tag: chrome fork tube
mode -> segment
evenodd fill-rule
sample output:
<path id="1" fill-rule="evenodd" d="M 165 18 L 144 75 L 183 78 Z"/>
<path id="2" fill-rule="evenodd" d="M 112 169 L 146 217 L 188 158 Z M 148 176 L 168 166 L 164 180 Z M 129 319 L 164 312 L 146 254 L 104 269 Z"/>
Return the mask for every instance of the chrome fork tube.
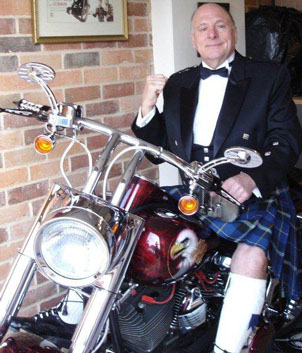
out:
<path id="1" fill-rule="evenodd" d="M 73 336 L 71 345 L 69 351 L 71 353 L 88 353 L 93 351 L 108 318 L 110 312 L 116 300 L 116 297 L 125 275 L 133 253 L 145 222 L 140 217 L 133 215 L 128 215 L 128 243 L 125 247 L 125 251 L 117 265 L 112 270 L 102 277 L 96 285 L 97 286 L 86 305 L 85 310 Z"/>
<path id="2" fill-rule="evenodd" d="M 30 284 L 37 268 L 34 260 L 22 254 L 18 254 L 10 273 L 6 281 L 3 286 L 2 290 L 0 294 L 0 338 L 1 340 L 4 336 L 11 321 L 11 317 L 16 314 L 20 307 Z"/>

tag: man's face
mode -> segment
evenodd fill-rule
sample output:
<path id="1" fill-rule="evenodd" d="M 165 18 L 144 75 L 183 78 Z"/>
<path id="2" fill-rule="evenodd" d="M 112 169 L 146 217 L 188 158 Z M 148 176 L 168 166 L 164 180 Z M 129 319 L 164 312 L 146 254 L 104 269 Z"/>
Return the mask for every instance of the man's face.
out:
<path id="1" fill-rule="evenodd" d="M 220 65 L 234 52 L 237 39 L 237 30 L 227 12 L 218 5 L 214 4 L 204 4 L 196 12 L 192 20 L 192 40 L 194 48 L 198 51 L 203 61 L 209 66 L 214 69 Z"/>

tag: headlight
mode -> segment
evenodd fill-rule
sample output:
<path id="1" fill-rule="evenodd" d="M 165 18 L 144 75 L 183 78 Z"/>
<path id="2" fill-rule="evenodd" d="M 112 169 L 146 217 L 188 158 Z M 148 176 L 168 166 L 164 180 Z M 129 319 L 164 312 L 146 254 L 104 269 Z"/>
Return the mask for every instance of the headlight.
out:
<path id="1" fill-rule="evenodd" d="M 51 219 L 47 219 L 38 231 L 35 242 L 35 251 L 37 263 L 43 272 L 51 279 L 56 282 L 65 286 L 77 287 L 89 285 L 96 281 L 98 277 L 105 273 L 110 264 L 112 248 L 110 248 L 113 241 L 113 235 L 110 228 L 104 218 L 96 214 L 80 208 L 61 210 L 51 216 Z"/>

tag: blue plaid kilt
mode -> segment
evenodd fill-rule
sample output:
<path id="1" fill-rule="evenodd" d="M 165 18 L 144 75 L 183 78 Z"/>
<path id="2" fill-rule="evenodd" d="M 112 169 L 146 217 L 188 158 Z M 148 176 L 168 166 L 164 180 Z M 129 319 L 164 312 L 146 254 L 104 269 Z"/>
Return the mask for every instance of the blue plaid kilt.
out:
<path id="1" fill-rule="evenodd" d="M 251 246 L 257 246 L 263 249 L 268 257 L 270 266 L 274 276 L 280 281 L 282 287 L 283 295 L 292 299 L 297 299 L 302 297 L 302 251 L 301 247 L 302 231 L 298 226 L 295 209 L 291 199 L 288 186 L 283 186 L 278 188 L 266 199 L 253 197 L 245 203 L 245 208 L 236 220 L 232 222 L 226 222 L 207 216 L 198 216 L 211 230 L 221 237 L 237 243 L 244 243 Z M 178 199 L 187 192 L 183 186 L 164 187 L 164 189 L 174 198 Z"/>

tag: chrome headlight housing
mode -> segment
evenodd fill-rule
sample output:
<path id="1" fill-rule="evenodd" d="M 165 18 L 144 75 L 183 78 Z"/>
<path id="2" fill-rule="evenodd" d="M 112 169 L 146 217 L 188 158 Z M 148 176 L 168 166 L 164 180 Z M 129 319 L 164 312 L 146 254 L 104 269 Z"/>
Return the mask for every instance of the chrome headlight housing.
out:
<path id="1" fill-rule="evenodd" d="M 34 247 L 36 261 L 39 267 L 46 276 L 55 282 L 62 285 L 72 287 L 79 287 L 91 285 L 102 275 L 107 271 L 110 266 L 114 249 L 115 239 L 110 224 L 110 220 L 114 219 L 115 212 L 109 208 L 104 207 L 100 215 L 91 210 L 80 207 L 63 207 L 48 215 L 37 232 Z"/>

